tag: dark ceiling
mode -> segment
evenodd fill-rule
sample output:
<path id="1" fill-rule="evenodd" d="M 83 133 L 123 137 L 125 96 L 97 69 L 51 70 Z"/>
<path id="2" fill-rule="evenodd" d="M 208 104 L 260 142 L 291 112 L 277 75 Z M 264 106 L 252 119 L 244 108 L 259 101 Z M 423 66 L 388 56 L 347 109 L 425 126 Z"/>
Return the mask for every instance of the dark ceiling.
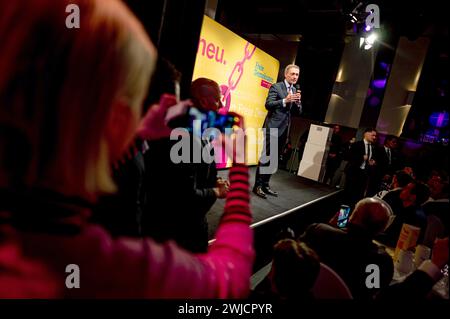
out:
<path id="1" fill-rule="evenodd" d="M 388 28 L 397 35 L 416 37 L 431 28 L 436 32 L 448 35 L 448 20 L 442 1 L 432 0 L 414 1 L 402 0 L 378 0 L 366 1 L 344 0 L 279 0 L 275 1 L 261 0 L 219 0 L 216 20 L 223 22 L 230 28 L 243 33 L 305 33 L 332 37 L 333 36 L 340 37 L 348 26 L 348 14 L 360 3 L 362 12 L 367 4 L 376 4 L 380 7 L 381 22 L 383 26 Z"/>
<path id="2" fill-rule="evenodd" d="M 305 90 L 305 99 L 313 106 L 314 114 L 307 115 L 313 119 L 322 120 L 324 116 L 345 40 L 347 35 L 355 33 L 348 14 L 361 4 L 358 11 L 364 14 L 367 4 L 377 4 L 380 9 L 381 37 L 385 46 L 377 54 L 393 58 L 399 36 L 405 36 L 412 41 L 421 35 L 429 37 L 431 42 L 411 114 L 422 118 L 432 108 L 448 110 L 448 95 L 449 85 L 448 68 L 449 30 L 447 12 L 443 1 L 431 0 L 414 1 L 402 0 L 378 0 L 366 1 L 344 0 L 280 0 L 276 1 L 260 0 L 219 0 L 216 20 L 228 28 L 252 41 L 257 37 L 265 39 L 275 38 L 288 41 L 283 35 L 297 35 L 301 36 L 297 62 L 303 68 L 302 85 Z M 364 22 L 364 15 L 360 20 Z M 444 91 L 445 97 L 441 98 Z"/>
<path id="3" fill-rule="evenodd" d="M 386 45 L 384 50 L 379 51 L 379 55 L 393 56 L 400 35 L 413 40 L 420 36 L 428 36 L 431 41 L 424 67 L 411 114 L 420 117 L 429 107 L 448 108 L 448 89 L 449 85 L 448 68 L 448 19 L 444 1 L 432 0 L 376 0 L 366 1 L 344 0 L 198 0 L 125 0 L 142 21 L 161 55 L 172 61 L 183 74 L 182 93 L 188 93 L 205 3 L 217 2 L 216 21 L 252 42 L 256 39 L 273 39 L 277 41 L 300 41 L 298 45 L 297 63 L 302 67 L 302 76 L 300 82 L 304 92 L 304 101 L 307 106 L 307 117 L 321 122 L 324 117 L 347 35 L 352 34 L 353 25 L 350 21 L 348 14 L 361 2 L 362 14 L 367 4 L 372 3 L 379 5 L 382 39 Z M 443 92 L 447 96 L 443 99 L 436 96 Z M 438 101 L 431 104 L 427 101 Z"/>

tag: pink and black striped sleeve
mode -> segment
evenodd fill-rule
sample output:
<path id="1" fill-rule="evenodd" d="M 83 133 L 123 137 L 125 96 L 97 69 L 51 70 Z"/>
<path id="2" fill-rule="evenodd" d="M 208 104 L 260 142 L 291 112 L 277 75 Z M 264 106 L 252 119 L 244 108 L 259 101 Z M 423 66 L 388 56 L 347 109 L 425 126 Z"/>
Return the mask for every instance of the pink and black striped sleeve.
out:
<path id="1" fill-rule="evenodd" d="M 212 243 L 208 252 L 204 257 L 207 262 L 213 264 L 209 271 L 213 271 L 216 281 L 215 286 L 216 294 L 215 298 L 239 298 L 246 297 L 249 291 L 249 281 L 252 271 L 254 257 L 253 240 L 253 233 L 249 226 L 252 221 L 252 216 L 249 203 L 250 198 L 249 193 L 249 179 L 248 168 L 243 165 L 236 164 L 229 171 L 230 189 L 226 198 L 226 202 L 223 214 L 216 233 L 216 240 Z"/>

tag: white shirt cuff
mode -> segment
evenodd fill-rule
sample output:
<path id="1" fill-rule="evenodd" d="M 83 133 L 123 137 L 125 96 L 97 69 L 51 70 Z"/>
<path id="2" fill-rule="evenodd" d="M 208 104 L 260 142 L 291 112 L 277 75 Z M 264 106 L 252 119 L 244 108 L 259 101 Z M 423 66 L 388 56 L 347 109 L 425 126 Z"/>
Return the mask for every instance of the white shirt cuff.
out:
<path id="1" fill-rule="evenodd" d="M 286 99 L 284 99 L 282 100 L 283 104 L 283 107 L 286 107 Z"/>
<path id="2" fill-rule="evenodd" d="M 422 262 L 422 263 L 418 268 L 418 270 L 424 271 L 426 273 L 436 282 L 442 277 L 442 274 L 440 269 L 430 260 L 426 260 Z"/>

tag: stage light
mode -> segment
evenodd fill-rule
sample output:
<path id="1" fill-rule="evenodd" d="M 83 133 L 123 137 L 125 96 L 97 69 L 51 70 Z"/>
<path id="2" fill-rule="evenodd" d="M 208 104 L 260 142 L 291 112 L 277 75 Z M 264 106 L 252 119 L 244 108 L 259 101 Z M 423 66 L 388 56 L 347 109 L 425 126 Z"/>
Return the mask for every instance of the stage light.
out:
<path id="1" fill-rule="evenodd" d="M 375 33 L 374 33 L 370 34 L 370 35 L 366 37 L 365 42 L 366 44 L 373 45 L 377 38 L 377 34 Z"/>
<path id="2" fill-rule="evenodd" d="M 378 38 L 378 34 L 374 32 L 370 32 L 372 33 L 363 34 L 362 38 L 361 36 L 360 39 L 360 47 L 362 47 L 364 43 L 364 48 L 366 50 L 368 50 L 373 47 L 373 46 L 375 42 Z"/>

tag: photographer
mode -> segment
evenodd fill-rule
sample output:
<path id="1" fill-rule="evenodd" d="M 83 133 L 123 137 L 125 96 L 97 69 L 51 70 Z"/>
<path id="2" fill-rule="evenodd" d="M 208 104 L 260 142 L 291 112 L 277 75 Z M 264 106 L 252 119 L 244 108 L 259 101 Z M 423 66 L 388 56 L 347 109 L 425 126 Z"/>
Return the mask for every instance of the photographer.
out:
<path id="1" fill-rule="evenodd" d="M 182 153 L 187 152 L 188 162 L 175 163 L 171 155 L 172 149 L 181 141 L 164 138 L 149 142 L 149 151 L 145 154 L 148 186 L 148 207 L 143 216 L 143 233 L 161 242 L 172 238 L 181 246 L 193 252 L 206 252 L 208 245 L 208 226 L 206 218 L 207 213 L 218 198 L 225 198 L 229 189 L 229 182 L 217 177 L 217 171 L 214 159 L 214 150 L 210 141 L 197 136 L 191 131 L 190 136 L 185 140 L 189 142 L 189 150 L 181 149 Z M 201 111 L 216 111 L 221 107 L 220 92 L 218 84 L 212 80 L 201 78 L 194 81 L 191 87 L 192 105 Z M 204 155 L 207 151 L 211 156 L 210 161 L 206 161 Z M 163 103 L 176 103 L 175 99 L 170 102 L 170 96 Z M 194 160 L 198 154 L 200 150 L 200 161 Z M 158 207 L 164 207 L 164 212 L 160 211 Z"/>
<path id="2" fill-rule="evenodd" d="M 248 168 L 235 160 L 241 157 L 246 145 L 227 151 L 234 164 L 230 171 L 230 188 L 214 243 L 208 249 L 207 253 L 195 255 L 179 248 L 174 242 L 156 243 L 151 239 L 114 238 L 100 226 L 91 224 L 89 218 L 100 194 L 116 192 L 116 188 L 111 175 L 112 164 L 121 159 L 130 142 L 134 139 L 142 111 L 142 105 L 154 67 L 157 53 L 143 27 L 122 2 L 117 0 L 18 0 L 0 2 L 0 70 L 0 221 L 0 265 L 9 264 L 2 252 L 8 244 L 8 251 L 17 251 L 21 261 L 42 265 L 45 270 L 37 276 L 57 284 L 58 297 L 73 298 L 241 298 L 247 296 L 254 254 L 248 188 Z M 138 132 L 142 139 L 153 140 L 167 133 L 164 121 L 170 102 L 151 107 Z M 69 4 L 80 6 L 82 28 L 75 30 L 65 28 L 66 9 Z M 65 271 L 69 265 L 75 265 L 81 272 L 79 288 L 66 286 L 68 275 Z M 1 268 L 0 286 L 15 288 L 17 271 Z M 31 270 L 20 264 L 22 282 L 36 276 Z M 180 200 L 175 192 L 171 201 Z M 38 295 L 47 298 L 47 292 Z"/>

